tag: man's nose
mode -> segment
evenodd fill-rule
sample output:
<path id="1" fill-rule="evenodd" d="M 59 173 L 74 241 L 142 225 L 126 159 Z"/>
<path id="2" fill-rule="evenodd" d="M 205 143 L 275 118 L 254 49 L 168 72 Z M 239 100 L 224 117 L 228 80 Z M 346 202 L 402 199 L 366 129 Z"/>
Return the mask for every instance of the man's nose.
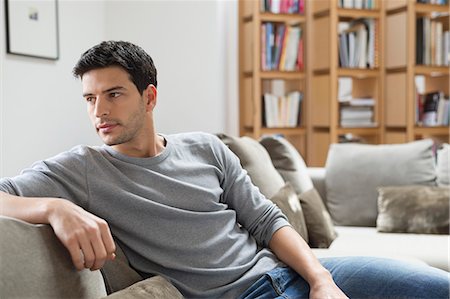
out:
<path id="1" fill-rule="evenodd" d="M 100 96 L 96 99 L 95 106 L 95 110 L 94 112 L 96 117 L 103 117 L 110 114 L 110 109 L 108 101 L 101 96 Z"/>

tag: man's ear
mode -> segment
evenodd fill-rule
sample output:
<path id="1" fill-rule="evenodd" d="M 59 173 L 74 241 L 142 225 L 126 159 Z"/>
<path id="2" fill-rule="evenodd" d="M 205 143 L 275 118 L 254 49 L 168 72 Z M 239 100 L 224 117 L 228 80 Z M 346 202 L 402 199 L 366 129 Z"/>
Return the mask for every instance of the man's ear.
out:
<path id="1" fill-rule="evenodd" d="M 154 107 L 155 108 L 157 101 L 157 91 L 156 87 L 152 84 L 149 84 L 145 90 L 144 89 L 144 94 L 146 102 L 146 110 L 149 111 L 153 111 Z"/>

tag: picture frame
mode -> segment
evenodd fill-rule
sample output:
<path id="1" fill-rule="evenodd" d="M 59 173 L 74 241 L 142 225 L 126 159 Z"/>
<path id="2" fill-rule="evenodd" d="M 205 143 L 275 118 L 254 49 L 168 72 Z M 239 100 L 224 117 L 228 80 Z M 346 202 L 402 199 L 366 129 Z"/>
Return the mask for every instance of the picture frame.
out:
<path id="1" fill-rule="evenodd" d="M 58 4 L 58 0 L 5 0 L 6 41 L 7 49 L 7 53 L 12 54 L 54 60 L 59 59 Z"/>

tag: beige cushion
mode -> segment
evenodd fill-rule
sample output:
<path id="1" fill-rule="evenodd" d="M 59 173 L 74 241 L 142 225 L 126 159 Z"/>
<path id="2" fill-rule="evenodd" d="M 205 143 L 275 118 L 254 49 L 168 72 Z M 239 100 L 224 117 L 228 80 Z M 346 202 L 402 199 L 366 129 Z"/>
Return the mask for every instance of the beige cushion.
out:
<path id="1" fill-rule="evenodd" d="M 293 187 L 288 183 L 278 191 L 270 200 L 275 203 L 286 216 L 289 222 L 292 226 L 303 238 L 308 243 L 308 234 L 302 208 L 295 191 Z"/>
<path id="2" fill-rule="evenodd" d="M 377 199 L 378 195 L 377 188 L 384 186 L 411 185 L 436 185 L 436 174 L 433 150 L 433 142 L 430 138 L 405 144 L 381 145 L 353 144 L 331 144 L 326 163 L 326 182 L 327 206 L 333 220 L 337 225 L 364 226 L 375 226 L 377 215 Z"/>
<path id="3" fill-rule="evenodd" d="M 100 271 L 91 271 L 87 269 L 78 272 L 73 265 L 69 253 L 57 238 L 49 225 L 35 225 L 7 217 L 0 217 L 0 241 L 1 265 L 0 298 L 99 298 L 106 295 L 105 285 Z"/>
<path id="4" fill-rule="evenodd" d="M 302 207 L 305 220 L 308 232 L 309 244 L 311 248 L 328 248 L 330 245 L 337 236 L 331 218 L 324 205 L 316 189 L 314 188 L 299 195 L 299 199 Z"/>
<path id="5" fill-rule="evenodd" d="M 306 164 L 301 156 L 294 146 L 289 141 L 282 137 L 276 136 L 266 136 L 259 141 L 266 149 L 270 156 L 274 166 L 286 182 L 290 182 L 298 195 L 313 188 L 313 183 L 308 173 Z"/>
<path id="6" fill-rule="evenodd" d="M 383 187 L 379 188 L 378 207 L 379 212 L 377 220 L 377 231 L 384 232 L 418 233 L 437 234 L 449 234 L 449 210 L 450 188 L 446 187 L 418 186 L 396 186 L 392 187 Z"/>
<path id="7" fill-rule="evenodd" d="M 242 167 L 246 170 L 254 185 L 256 185 L 260 190 L 262 194 L 269 198 L 276 194 L 285 184 L 283 179 L 273 166 L 269 155 L 263 146 L 257 141 L 248 137 L 235 137 L 222 134 L 217 135 L 237 156 L 240 160 Z"/>
<path id="8" fill-rule="evenodd" d="M 113 299 L 162 299 L 160 298 L 169 299 L 182 299 L 183 297 L 179 291 L 167 280 L 160 276 L 155 276 L 136 283 L 123 290 L 117 292 L 110 295 L 104 298 Z"/>

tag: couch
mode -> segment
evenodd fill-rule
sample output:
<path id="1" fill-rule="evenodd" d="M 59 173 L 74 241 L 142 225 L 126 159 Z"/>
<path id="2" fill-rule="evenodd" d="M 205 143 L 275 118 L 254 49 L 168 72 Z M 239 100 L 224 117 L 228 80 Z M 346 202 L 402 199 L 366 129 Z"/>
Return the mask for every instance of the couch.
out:
<path id="1" fill-rule="evenodd" d="M 418 263 L 424 263 L 442 269 L 446 271 L 450 271 L 450 235 L 431 234 L 391 233 L 378 232 L 376 227 L 348 226 L 335 226 L 338 237 L 331 244 L 329 248 L 314 248 L 313 250 L 317 257 L 344 256 L 374 256 L 392 258 Z M 326 200 L 326 195 L 325 178 L 326 172 L 325 168 L 309 168 L 308 172 L 313 181 L 315 187 L 319 192 L 322 198 Z"/>
<path id="2" fill-rule="evenodd" d="M 157 276 L 144 280 L 134 270 L 129 267 L 125 257 L 119 247 L 116 260 L 107 263 L 102 271 L 76 271 L 72 265 L 69 254 L 54 235 L 50 226 L 29 224 L 22 221 L 6 217 L 0 217 L 0 261 L 1 265 L 0 286 L 0 298 L 102 298 L 110 294 L 108 298 L 182 298 L 181 294 L 165 278 Z M 314 230 L 309 230 L 309 240 L 315 240 L 313 251 L 318 257 L 343 256 L 376 256 L 400 259 L 416 263 L 423 263 L 449 271 L 449 234 L 424 234 L 380 232 L 375 225 L 344 225 L 335 223 L 330 236 L 320 236 L 332 240 L 324 243 L 320 238 L 313 239 Z M 299 174 L 297 165 L 306 167 L 302 161 L 290 162 L 287 168 L 282 169 L 287 157 L 286 151 L 281 154 L 282 160 L 277 160 L 273 153 L 256 152 L 262 149 L 255 140 L 243 139 L 251 145 L 247 153 L 243 148 L 235 145 L 243 140 L 222 135 L 221 138 L 238 156 L 254 182 L 268 198 L 273 198 L 274 190 L 287 181 L 295 178 L 302 182 L 296 188 L 313 188 L 323 201 L 323 207 L 330 207 L 329 196 L 335 191 L 330 177 L 333 171 L 330 165 L 325 168 L 305 168 Z M 264 184 L 264 178 L 258 176 L 272 172 L 275 165 L 276 173 L 283 174 L 274 179 L 270 178 L 270 183 Z M 299 195 L 300 202 L 306 207 L 308 202 Z M 340 195 L 347 198 L 346 188 Z M 268 157 L 273 161 L 269 164 L 265 164 Z M 339 217 L 333 218 L 333 222 L 339 222 Z M 369 220 L 373 221 L 373 215 L 369 215 Z M 310 220 L 302 224 L 312 224 Z M 257 160 L 256 164 L 248 161 Z M 443 173 L 449 173 L 447 168 Z M 305 180 L 306 176 L 311 181 Z"/>

